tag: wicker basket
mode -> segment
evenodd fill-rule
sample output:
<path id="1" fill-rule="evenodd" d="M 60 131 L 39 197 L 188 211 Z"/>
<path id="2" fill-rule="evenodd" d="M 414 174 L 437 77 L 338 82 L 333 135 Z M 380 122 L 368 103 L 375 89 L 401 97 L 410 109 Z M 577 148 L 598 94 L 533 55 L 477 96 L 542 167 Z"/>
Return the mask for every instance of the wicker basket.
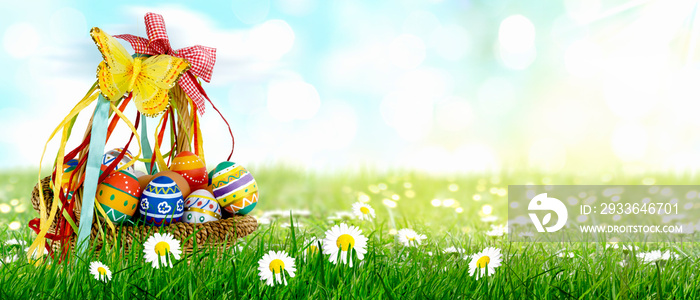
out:
<path id="1" fill-rule="evenodd" d="M 99 229 L 103 230 L 108 240 L 115 240 L 128 250 L 134 241 L 141 243 L 156 232 L 165 232 L 170 233 L 177 239 L 183 242 L 183 252 L 190 253 L 196 243 L 198 248 L 207 247 L 225 247 L 235 243 L 238 238 L 244 237 L 256 230 L 258 226 L 256 219 L 250 216 L 236 215 L 232 217 L 206 223 L 194 224 L 180 222 L 161 227 L 147 225 L 131 226 L 117 226 L 116 233 L 106 226 L 102 226 L 97 222 L 93 222 L 91 233 L 91 241 L 96 250 L 100 250 L 103 244 L 102 235 Z M 39 188 L 43 189 L 46 206 L 50 207 L 53 197 L 53 192 L 50 186 L 50 177 L 45 177 L 34 189 L 32 193 L 32 204 L 35 210 L 39 212 Z M 48 232 L 55 233 L 55 220 Z M 60 246 L 55 242 L 51 247 L 57 251 Z M 74 245 L 76 236 L 71 237 L 71 244 Z M 80 218 L 79 208 L 76 212 L 76 219 Z"/>
<path id="2" fill-rule="evenodd" d="M 103 247 L 103 237 L 110 241 L 118 243 L 128 251 L 134 243 L 141 243 L 154 233 L 159 232 L 171 233 L 174 237 L 182 242 L 183 252 L 187 253 L 191 252 L 195 244 L 200 248 L 205 247 L 225 247 L 236 242 L 237 238 L 242 238 L 256 230 L 258 226 L 256 219 L 250 216 L 235 215 L 232 217 L 210 222 L 195 224 L 180 222 L 161 227 L 147 225 L 129 226 L 117 226 L 114 231 L 109 227 L 104 225 L 104 221 L 96 214 L 93 218 L 90 241 L 97 251 Z M 179 131 L 183 131 L 191 126 L 186 96 L 177 84 L 171 91 L 171 99 L 180 109 L 177 118 L 177 126 Z M 53 196 L 50 177 L 45 177 L 35 187 L 32 194 L 32 204 L 36 212 L 40 211 L 40 204 L 39 189 L 43 189 L 46 208 L 51 207 Z M 79 187 L 72 200 L 76 202 L 75 209 L 75 220 L 79 220 L 83 188 Z M 190 150 L 190 141 L 184 140 L 185 134 L 178 135 L 177 153 Z M 55 235 L 57 219 L 55 219 L 48 232 Z M 75 232 L 70 238 L 70 246 L 74 247 L 77 236 Z M 85 137 L 90 132 L 92 123 L 91 119 L 85 132 Z M 59 250 L 59 243 L 51 243 L 52 250 Z M 80 156 L 87 155 L 89 145 L 80 152 Z M 78 178 L 83 175 L 84 169 L 78 170 Z"/>

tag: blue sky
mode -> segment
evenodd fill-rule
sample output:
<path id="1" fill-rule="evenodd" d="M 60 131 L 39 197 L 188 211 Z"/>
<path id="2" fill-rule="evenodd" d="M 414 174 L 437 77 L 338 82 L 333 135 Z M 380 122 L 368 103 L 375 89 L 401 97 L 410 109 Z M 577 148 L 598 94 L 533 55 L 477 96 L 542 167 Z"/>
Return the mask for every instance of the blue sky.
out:
<path id="1" fill-rule="evenodd" d="M 191 1 L 143 2 L 32 1 L 0 3 L 0 63 L 5 71 L 0 73 L 0 125 L 12 131 L 0 139 L 4 155 L 0 156 L 0 168 L 36 166 L 44 141 L 52 129 L 95 81 L 95 69 L 101 58 L 89 36 L 89 29 L 96 25 L 111 34 L 129 33 L 144 36 L 143 14 L 149 11 L 163 14 L 174 49 L 199 43 L 219 49 L 212 81 L 204 87 L 232 125 L 237 141 L 234 160 L 245 163 L 288 163 L 305 167 L 328 169 L 369 166 L 426 169 L 432 171 L 478 171 L 518 167 L 557 171 L 585 166 L 602 167 L 612 165 L 670 168 L 700 165 L 695 157 L 700 144 L 690 131 L 700 126 L 688 112 L 697 107 L 691 82 L 698 76 L 692 44 L 694 18 L 689 17 L 696 1 L 681 1 L 667 6 L 658 1 L 639 2 L 570 0 L 536 5 L 520 1 L 348 1 L 278 0 L 270 1 L 219 1 L 201 5 Z M 206 154 L 210 165 L 226 158 L 227 135 L 218 116 L 210 107 L 203 118 Z M 108 147 L 122 146 L 128 136 L 126 127 L 121 129 Z M 679 126 L 688 130 L 663 134 Z M 48 153 L 55 153 L 55 143 Z"/>

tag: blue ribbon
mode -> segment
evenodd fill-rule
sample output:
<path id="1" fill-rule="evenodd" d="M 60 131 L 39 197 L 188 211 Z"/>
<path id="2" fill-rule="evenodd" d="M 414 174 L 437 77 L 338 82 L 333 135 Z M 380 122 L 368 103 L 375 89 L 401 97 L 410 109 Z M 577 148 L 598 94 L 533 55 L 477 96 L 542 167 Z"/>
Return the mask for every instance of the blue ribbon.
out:
<path id="1" fill-rule="evenodd" d="M 87 249 L 90 239 L 90 234 L 92 226 L 94 213 L 95 197 L 98 181 L 100 175 L 102 158 L 103 158 L 108 125 L 110 102 L 100 94 L 98 98 L 92 122 L 91 135 L 87 162 L 86 166 L 83 195 L 77 242 L 79 253 Z"/>
<path id="2" fill-rule="evenodd" d="M 146 118 L 142 113 L 141 118 L 141 142 L 143 157 L 148 159 L 152 158 L 152 149 L 151 149 L 148 137 L 148 132 L 146 122 Z M 157 173 L 157 168 L 155 165 L 152 172 L 151 169 L 151 163 L 145 162 L 146 169 L 148 174 L 153 175 Z"/>

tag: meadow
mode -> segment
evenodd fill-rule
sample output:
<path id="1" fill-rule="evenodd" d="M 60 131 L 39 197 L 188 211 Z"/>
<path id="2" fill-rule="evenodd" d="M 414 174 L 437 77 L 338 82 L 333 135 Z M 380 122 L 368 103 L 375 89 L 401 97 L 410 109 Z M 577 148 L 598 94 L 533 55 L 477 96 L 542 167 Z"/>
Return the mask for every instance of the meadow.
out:
<path id="1" fill-rule="evenodd" d="M 381 172 L 370 170 L 341 173 L 306 172 L 286 167 L 250 167 L 261 188 L 260 203 L 252 213 L 261 223 L 256 232 L 238 241 L 237 246 L 224 249 L 198 249 L 174 262 L 173 267 L 156 269 L 144 261 L 142 250 L 125 254 L 118 249 L 74 257 L 62 264 L 52 259 L 38 264 L 27 259 L 22 241 L 31 242 L 35 234 L 25 224 L 39 215 L 33 211 L 29 198 L 36 179 L 35 171 L 5 171 L 0 176 L 0 299 L 56 298 L 117 299 L 135 298 L 162 299 L 237 299 L 248 298 L 271 299 L 650 299 L 700 299 L 700 248 L 696 242 L 640 243 L 613 246 L 604 242 L 572 243 L 510 242 L 507 234 L 486 234 L 507 221 L 507 188 L 509 184 L 693 184 L 695 179 L 689 175 L 625 176 L 618 172 L 594 175 L 547 175 L 528 172 L 440 176 L 408 171 Z M 311 238 L 322 239 L 332 226 L 341 223 L 357 226 L 368 239 L 366 256 L 352 265 L 330 263 L 328 255 L 308 252 Z M 295 260 L 295 277 L 286 277 L 287 285 L 267 286 L 258 275 L 259 260 L 271 250 L 284 251 Z M 500 248 L 503 260 L 492 275 L 477 279 L 469 273 L 470 256 L 488 247 Z M 407 227 L 427 236 L 419 246 L 406 246 L 398 240 L 397 231 Z M 367 203 L 376 210 L 376 218 L 371 221 L 356 219 L 350 211 L 355 202 Z M 91 261 L 100 261 L 110 268 L 113 278 L 106 282 L 98 281 L 88 272 Z M 646 261 L 637 255 L 654 250 L 669 251 L 670 257 Z M 687 240 L 697 240 L 697 232 Z"/>

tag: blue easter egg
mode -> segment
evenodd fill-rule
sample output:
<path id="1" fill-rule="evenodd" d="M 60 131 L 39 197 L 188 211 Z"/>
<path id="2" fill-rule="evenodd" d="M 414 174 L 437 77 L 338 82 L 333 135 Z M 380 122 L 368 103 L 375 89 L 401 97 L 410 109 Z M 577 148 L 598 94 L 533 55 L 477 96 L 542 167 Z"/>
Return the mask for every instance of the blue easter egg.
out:
<path id="1" fill-rule="evenodd" d="M 181 221 L 184 210 L 184 202 L 182 193 L 174 180 L 166 176 L 158 176 L 151 180 L 142 193 L 139 205 L 139 211 L 146 224 L 158 226 L 162 226 Z"/>

